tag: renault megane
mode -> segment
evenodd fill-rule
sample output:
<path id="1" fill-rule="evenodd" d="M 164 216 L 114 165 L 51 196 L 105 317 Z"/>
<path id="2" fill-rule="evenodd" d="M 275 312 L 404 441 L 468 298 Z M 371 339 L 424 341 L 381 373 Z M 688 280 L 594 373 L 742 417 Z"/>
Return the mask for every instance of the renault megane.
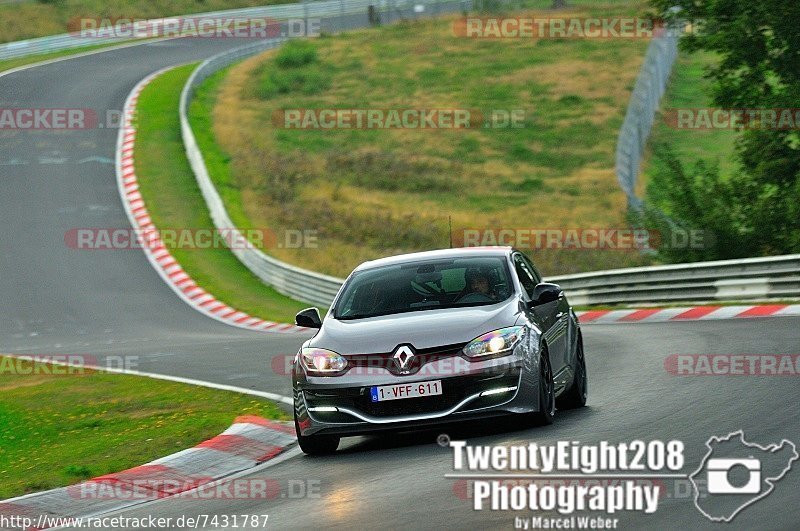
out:
<path id="1" fill-rule="evenodd" d="M 450 421 L 462 421 L 514 414 L 533 424 L 551 424 L 556 408 L 583 407 L 587 398 L 587 377 L 579 322 L 559 285 L 544 282 L 527 256 L 509 247 L 451 249 L 408 254 L 367 262 L 356 268 L 345 281 L 323 322 L 316 307 L 297 313 L 296 324 L 320 330 L 302 345 L 294 360 L 292 372 L 296 431 L 301 449 L 309 455 L 335 452 L 342 436 L 361 435 L 383 430 L 424 428 Z"/>

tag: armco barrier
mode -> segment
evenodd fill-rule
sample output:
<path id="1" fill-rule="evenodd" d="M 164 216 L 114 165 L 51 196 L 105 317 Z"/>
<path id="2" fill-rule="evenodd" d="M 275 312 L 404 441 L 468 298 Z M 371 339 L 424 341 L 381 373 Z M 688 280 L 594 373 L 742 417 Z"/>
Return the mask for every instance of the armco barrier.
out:
<path id="1" fill-rule="evenodd" d="M 567 290 L 572 303 L 578 305 L 633 303 L 669 303 L 679 301 L 719 301 L 788 299 L 800 297 L 800 255 L 782 256 L 668 265 L 604 271 L 554 277 L 547 280 L 558 283 Z"/>
<path id="2" fill-rule="evenodd" d="M 547 279 L 560 284 L 568 291 L 572 303 L 578 305 L 633 303 L 669 303 L 681 301 L 746 300 L 759 300 L 800 297 L 800 255 L 659 266 L 604 271 L 554 277 Z M 188 120 L 188 110 L 194 88 L 211 74 L 242 58 L 250 56 L 264 49 L 280 45 L 280 40 L 248 46 L 210 58 L 195 70 L 183 90 L 180 106 L 181 125 L 186 152 L 215 224 L 218 228 L 236 230 L 211 179 Z M 234 253 L 254 274 L 281 293 L 301 301 L 327 306 L 331 303 L 343 280 L 286 264 L 257 250 L 235 248 Z"/>
<path id="3" fill-rule="evenodd" d="M 324 29 L 328 31 L 336 31 L 350 27 L 355 27 L 349 18 L 353 15 L 362 15 L 366 20 L 368 7 L 373 5 L 384 21 L 389 21 L 399 18 L 414 18 L 422 15 L 414 6 L 424 6 L 423 14 L 438 14 L 442 12 L 472 9 L 472 0 L 329 0 L 298 3 L 284 4 L 183 15 L 182 17 L 212 18 L 216 17 L 233 18 L 264 18 L 276 20 L 319 18 L 328 19 L 335 23 Z M 78 33 L 63 34 L 0 44 L 0 60 L 79 48 L 101 44 L 135 41 L 135 38 L 99 38 L 82 36 Z M 151 26 L 161 26 L 166 21 L 177 17 L 169 17 L 148 21 Z"/>

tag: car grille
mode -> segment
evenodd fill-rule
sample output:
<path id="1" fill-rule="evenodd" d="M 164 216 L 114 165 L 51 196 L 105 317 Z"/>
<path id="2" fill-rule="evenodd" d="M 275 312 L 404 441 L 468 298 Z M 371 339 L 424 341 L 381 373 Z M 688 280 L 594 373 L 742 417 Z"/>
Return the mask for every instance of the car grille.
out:
<path id="1" fill-rule="evenodd" d="M 424 349 L 415 350 L 414 355 L 405 371 L 401 372 L 400 368 L 394 358 L 395 352 L 372 354 L 346 355 L 350 367 L 374 368 L 378 367 L 383 368 L 395 375 L 412 375 L 418 372 L 426 364 L 437 360 L 444 359 L 460 355 L 461 352 L 466 343 L 455 344 Z"/>
<path id="2" fill-rule="evenodd" d="M 317 405 L 331 405 L 354 410 L 372 417 L 387 417 L 430 414 L 449 410 L 468 397 L 488 389 L 518 385 L 520 369 L 514 368 L 491 373 L 446 378 L 442 380 L 442 395 L 377 402 L 372 402 L 371 398 L 370 387 L 359 387 L 327 390 L 323 391 L 305 391 L 306 400 L 310 408 Z M 503 402 L 508 399 L 508 395 L 498 395 L 479 399 L 467 405 L 466 409 L 484 407 Z"/>

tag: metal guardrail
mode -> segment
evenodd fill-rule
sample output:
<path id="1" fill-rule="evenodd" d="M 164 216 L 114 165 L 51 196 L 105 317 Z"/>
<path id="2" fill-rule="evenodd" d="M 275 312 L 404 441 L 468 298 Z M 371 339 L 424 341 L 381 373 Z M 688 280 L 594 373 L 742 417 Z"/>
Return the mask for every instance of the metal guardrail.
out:
<path id="1" fill-rule="evenodd" d="M 636 195 L 636 187 L 642 157 L 660 101 L 666 89 L 673 65 L 678 54 L 679 32 L 668 31 L 665 35 L 652 39 L 648 47 L 643 65 L 637 78 L 618 140 L 616 151 L 616 173 L 619 184 L 627 196 L 629 209 L 641 210 L 642 202 Z"/>
<path id="2" fill-rule="evenodd" d="M 327 18 L 334 23 L 325 29 L 331 32 L 358 26 L 348 20 L 349 16 L 363 14 L 365 20 L 368 7 L 372 5 L 376 7 L 376 12 L 384 15 L 383 20 L 387 22 L 400 17 L 411 18 L 448 11 L 451 12 L 471 8 L 473 0 L 313 0 L 307 2 L 246 8 L 191 14 L 178 17 L 168 17 L 148 21 L 142 26 L 161 27 L 167 21 L 179 18 L 256 18 L 273 19 L 277 21 L 290 19 Z M 0 44 L 0 60 L 53 52 L 97 45 L 127 42 L 135 42 L 137 38 L 83 36 L 78 32 L 57 35 Z M 419 5 L 425 6 L 426 12 L 421 14 L 413 8 Z M 131 26 L 119 25 L 114 28 L 125 29 Z"/>
<path id="3" fill-rule="evenodd" d="M 384 23 L 399 18 L 412 18 L 428 15 L 436 15 L 447 10 L 456 11 L 472 7 L 471 1 L 467 4 L 461 1 L 449 2 L 442 0 L 417 0 L 406 2 L 391 0 L 331 0 L 312 4 L 296 4 L 270 7 L 270 17 L 279 18 L 275 11 L 279 8 L 284 18 L 297 18 L 312 17 L 325 19 L 322 29 L 332 31 L 368 25 L 368 6 L 376 5 L 375 11 Z M 240 241 L 244 239 L 230 218 L 220 196 L 211 179 L 188 119 L 188 113 L 195 87 L 214 73 L 235 62 L 281 44 L 286 39 L 273 39 L 248 45 L 213 56 L 199 65 L 188 79 L 181 96 L 179 109 L 182 135 L 188 159 L 216 227 L 227 231 Z M 290 265 L 269 256 L 257 249 L 241 245 L 234 245 L 232 251 L 242 263 L 264 282 L 272 286 L 280 293 L 301 301 L 327 306 L 332 302 L 343 280 Z M 426 8 L 421 12 L 413 7 L 420 5 Z M 255 10 L 247 10 L 251 15 Z"/>
<path id="4" fill-rule="evenodd" d="M 568 293 L 573 305 L 586 305 L 628 303 L 666 303 L 703 300 L 739 300 L 800 297 L 800 255 L 622 269 L 552 277 L 547 280 L 559 283 Z M 216 226 L 221 229 L 236 230 L 209 175 L 188 119 L 188 110 L 195 87 L 209 76 L 236 61 L 280 44 L 283 40 L 277 40 L 251 45 L 217 55 L 205 61 L 193 72 L 182 92 L 180 106 L 181 128 L 188 158 Z M 642 149 L 677 51 L 677 38 L 665 37 L 651 44 L 629 109 L 620 144 L 631 143 L 637 150 Z M 235 245 L 234 253 L 254 274 L 281 293 L 298 300 L 326 306 L 331 303 L 343 280 L 286 264 L 255 249 Z M 630 157 L 624 168 L 638 171 L 639 155 Z M 628 189 L 633 193 L 636 174 L 627 173 L 634 176 Z M 366 23 L 366 12 L 363 20 L 350 20 L 351 24 Z M 357 0 L 366 10 L 369 1 Z"/>
<path id="5" fill-rule="evenodd" d="M 629 303 L 667 303 L 685 301 L 714 301 L 761 300 L 800 297 L 800 254 L 772 257 L 717 261 L 612 270 L 553 277 L 548 279 L 561 285 L 567 292 L 572 304 L 583 305 Z"/>

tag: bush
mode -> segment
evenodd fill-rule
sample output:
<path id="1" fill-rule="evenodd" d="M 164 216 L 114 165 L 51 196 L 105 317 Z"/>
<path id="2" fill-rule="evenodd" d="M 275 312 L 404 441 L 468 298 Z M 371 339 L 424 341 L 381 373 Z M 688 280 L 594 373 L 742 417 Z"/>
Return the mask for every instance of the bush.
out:
<path id="1" fill-rule="evenodd" d="M 330 87 L 330 76 L 318 61 L 316 46 L 310 42 L 297 40 L 292 40 L 279 49 L 274 61 L 266 63 L 261 71 L 257 94 L 261 99 L 269 99 L 279 95 L 295 92 L 305 95 L 316 94 Z"/>
<path id="2" fill-rule="evenodd" d="M 297 68 L 314 63 L 318 60 L 316 46 L 312 42 L 301 40 L 290 40 L 279 49 L 274 62 L 281 68 Z"/>

